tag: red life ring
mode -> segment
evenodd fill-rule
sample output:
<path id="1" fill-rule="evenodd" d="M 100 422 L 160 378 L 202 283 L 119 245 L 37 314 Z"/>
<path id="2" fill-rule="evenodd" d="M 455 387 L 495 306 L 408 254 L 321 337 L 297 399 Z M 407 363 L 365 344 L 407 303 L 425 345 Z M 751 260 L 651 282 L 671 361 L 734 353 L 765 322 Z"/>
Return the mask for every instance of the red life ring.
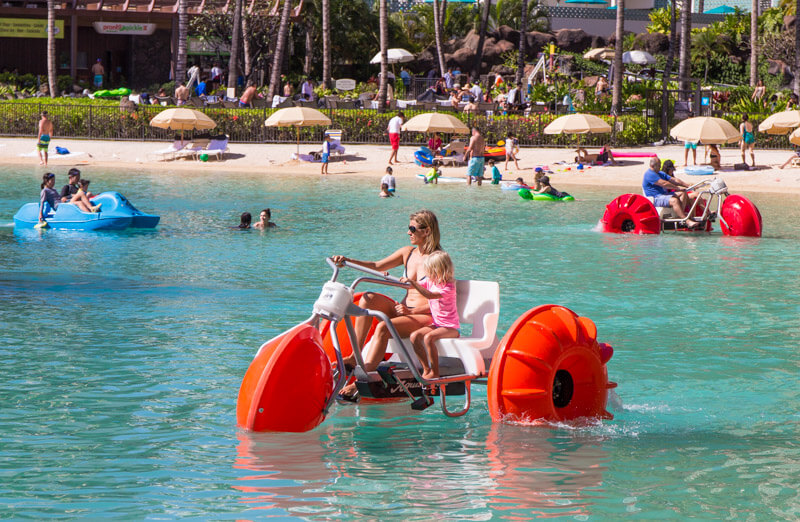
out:
<path id="1" fill-rule="evenodd" d="M 543 305 L 530 310 L 518 318 L 503 338 L 494 356 L 488 378 L 488 399 L 491 416 L 495 422 L 502 421 L 528 422 L 537 420 L 556 421 L 568 421 L 580 418 L 614 418 L 606 409 L 608 390 L 615 387 L 615 383 L 608 381 L 606 364 L 613 354 L 612 347 L 596 342 L 597 331 L 593 321 L 579 316 L 567 308 L 555 305 Z"/>
<path id="2" fill-rule="evenodd" d="M 609 202 L 600 223 L 604 232 L 619 233 L 657 234 L 661 233 L 661 220 L 655 207 L 646 197 L 636 194 L 624 194 Z"/>

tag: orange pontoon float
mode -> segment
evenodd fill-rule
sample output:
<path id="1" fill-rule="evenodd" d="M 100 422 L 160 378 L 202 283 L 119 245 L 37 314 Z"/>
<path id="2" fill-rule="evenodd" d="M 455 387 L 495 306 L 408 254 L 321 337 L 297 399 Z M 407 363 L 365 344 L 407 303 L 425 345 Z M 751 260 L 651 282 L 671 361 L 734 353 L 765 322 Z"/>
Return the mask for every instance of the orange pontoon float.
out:
<path id="1" fill-rule="evenodd" d="M 422 377 L 420 365 L 409 340 L 401 338 L 386 315 L 379 311 L 359 308 L 355 287 L 362 283 L 408 288 L 407 284 L 394 277 L 348 262 L 344 266 L 366 273 L 347 286 L 337 281 L 340 268 L 328 257 L 334 275 L 324 286 L 309 319 L 265 343 L 258 351 L 243 379 L 237 402 L 237 424 L 246 430 L 261 431 L 301 432 L 311 430 L 324 420 L 339 391 L 347 381 L 353 380 L 361 397 L 378 400 L 408 398 L 413 410 L 424 410 L 435 402 L 427 390 L 436 387 L 443 414 L 453 417 L 464 415 L 471 406 L 471 383 L 488 379 L 489 403 L 492 418 L 496 421 L 526 422 L 539 419 L 552 422 L 571 421 L 583 418 L 612 419 L 605 409 L 609 390 L 617 385 L 608 381 L 606 365 L 613 352 L 612 347 L 596 342 L 597 332 L 592 322 L 563 307 L 551 305 L 537 307 L 522 315 L 500 342 L 496 335 L 499 316 L 499 286 L 497 282 L 457 280 L 457 307 L 462 325 L 471 325 L 470 333 L 458 338 L 438 340 L 440 377 L 428 380 Z M 365 316 L 373 318 L 373 330 L 378 321 L 383 321 L 390 335 L 388 357 L 375 371 L 367 371 L 362 354 L 373 348 L 369 340 L 363 348 L 358 343 L 351 318 Z M 465 396 L 464 405 L 453 410 L 448 407 L 448 396 Z M 358 366 L 351 370 L 343 365 L 343 355 L 354 354 Z"/>

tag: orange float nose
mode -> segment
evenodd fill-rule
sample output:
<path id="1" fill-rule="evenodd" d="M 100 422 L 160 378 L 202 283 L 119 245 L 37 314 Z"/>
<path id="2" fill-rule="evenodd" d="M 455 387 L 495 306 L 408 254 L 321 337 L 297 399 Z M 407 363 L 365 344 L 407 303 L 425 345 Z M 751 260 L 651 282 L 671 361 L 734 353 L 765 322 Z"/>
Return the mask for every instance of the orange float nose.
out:
<path id="1" fill-rule="evenodd" d="M 331 365 L 322 347 L 322 340 L 317 329 L 304 323 L 293 328 L 264 345 L 250 365 L 243 380 L 237 401 L 237 424 L 243 428 L 255 431 L 302 432 L 312 429 L 321 423 L 325 416 L 325 408 L 334 388 Z"/>
<path id="2" fill-rule="evenodd" d="M 569 421 L 581 418 L 614 418 L 606 409 L 608 390 L 617 384 L 608 381 L 605 363 L 612 357 L 613 350 L 610 346 L 598 344 L 596 327 L 589 318 L 580 317 L 569 309 L 554 305 L 543 305 L 530 310 L 518 318 L 503 338 L 492 362 L 488 384 L 488 398 L 491 415 L 494 421 L 509 421 L 526 422 L 538 420 L 555 421 Z"/>

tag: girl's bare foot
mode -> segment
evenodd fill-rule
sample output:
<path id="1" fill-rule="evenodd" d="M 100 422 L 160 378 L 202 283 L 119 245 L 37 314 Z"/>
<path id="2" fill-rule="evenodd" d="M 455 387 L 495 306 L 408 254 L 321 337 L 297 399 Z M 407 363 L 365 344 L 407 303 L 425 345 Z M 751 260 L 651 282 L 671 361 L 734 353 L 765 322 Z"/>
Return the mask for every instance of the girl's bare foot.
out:
<path id="1" fill-rule="evenodd" d="M 427 380 L 429 379 L 433 379 L 438 377 L 433 371 L 429 369 L 430 370 L 426 370 L 422 373 L 422 377 Z"/>

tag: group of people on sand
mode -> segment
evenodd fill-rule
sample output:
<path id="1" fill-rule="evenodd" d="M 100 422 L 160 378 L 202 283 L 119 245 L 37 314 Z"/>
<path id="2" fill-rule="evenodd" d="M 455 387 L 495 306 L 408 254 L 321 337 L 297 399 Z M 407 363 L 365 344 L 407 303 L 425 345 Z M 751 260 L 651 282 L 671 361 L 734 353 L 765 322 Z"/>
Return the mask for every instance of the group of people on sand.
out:
<path id="1" fill-rule="evenodd" d="M 248 212 L 243 212 L 240 217 L 240 224 L 234 228 L 238 230 L 248 230 L 252 228 L 257 229 L 265 229 L 277 227 L 275 223 L 271 221 L 271 208 L 265 208 L 260 212 L 259 221 L 251 225 L 252 219 L 252 215 Z"/>
<path id="2" fill-rule="evenodd" d="M 383 312 L 388 316 L 399 336 L 409 338 L 422 368 L 422 377 L 427 380 L 439 378 L 439 361 L 436 340 L 447 338 L 456 338 L 460 336 L 460 325 L 457 307 L 457 296 L 453 261 L 440 245 L 440 232 L 436 215 L 428 210 L 421 210 L 410 215 L 407 233 L 411 244 L 397 250 L 389 256 L 377 261 L 361 261 L 338 255 L 331 257 L 339 267 L 348 262 L 383 272 L 399 266 L 405 267 L 401 282 L 408 284 L 406 296 L 398 303 L 387 296 L 372 292 L 365 292 L 358 303 L 360 307 Z M 366 371 L 375 371 L 384 358 L 390 337 L 389 329 L 383 322 L 379 322 L 373 333 L 370 346 L 362 351 Z M 372 324 L 372 317 L 363 316 L 355 318 L 354 326 L 358 345 L 363 347 Z M 354 382 L 344 387 L 339 395 L 340 400 L 354 402 L 359 399 Z M 356 365 L 356 357 L 352 354 L 342 360 L 349 371 Z"/>
<path id="3" fill-rule="evenodd" d="M 84 212 L 95 213 L 100 211 L 101 204 L 95 205 L 91 203 L 90 199 L 93 195 L 88 188 L 91 180 L 81 178 L 80 170 L 73 168 L 68 171 L 68 183 L 63 186 L 60 193 L 54 189 L 56 183 L 55 174 L 51 172 L 45 173 L 42 177 L 39 210 L 39 225 L 46 225 L 46 217 L 57 209 L 60 203 L 69 203 L 74 205 Z"/>

